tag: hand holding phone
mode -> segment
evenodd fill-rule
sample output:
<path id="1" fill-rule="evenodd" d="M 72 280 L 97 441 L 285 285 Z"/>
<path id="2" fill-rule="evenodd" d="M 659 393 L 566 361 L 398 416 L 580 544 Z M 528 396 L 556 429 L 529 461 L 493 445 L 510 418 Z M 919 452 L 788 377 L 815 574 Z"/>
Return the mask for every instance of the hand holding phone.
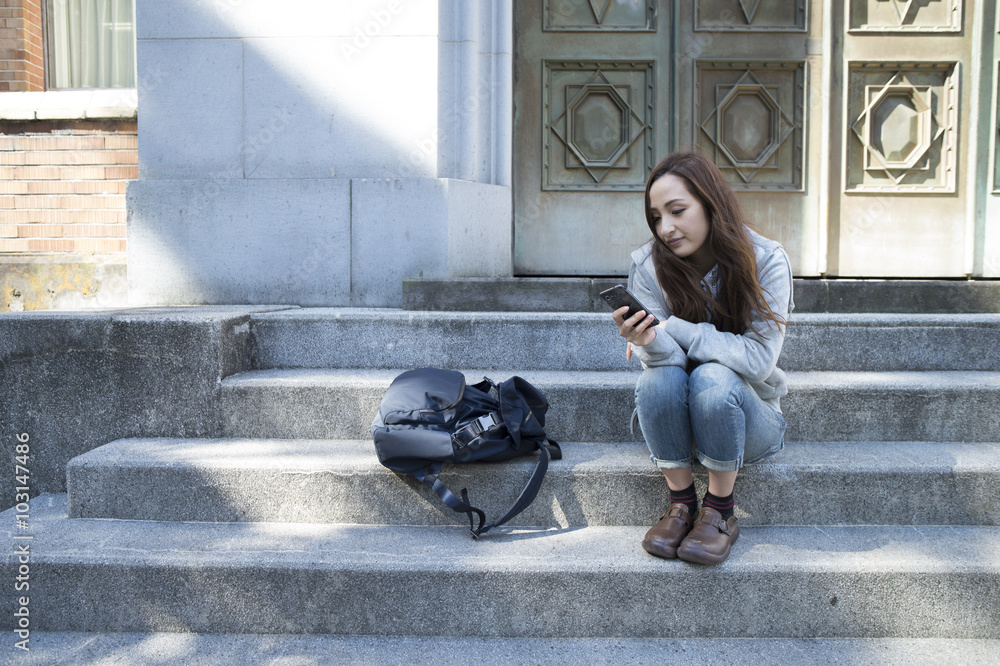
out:
<path id="1" fill-rule="evenodd" d="M 652 312 L 645 306 L 623 285 L 619 284 L 611 288 L 600 293 L 601 298 L 614 310 L 618 309 L 625 306 L 629 307 L 628 312 L 623 319 L 628 319 L 636 314 L 640 311 L 644 311 L 648 316 Z M 656 326 L 661 322 L 654 316 L 650 327 Z"/>

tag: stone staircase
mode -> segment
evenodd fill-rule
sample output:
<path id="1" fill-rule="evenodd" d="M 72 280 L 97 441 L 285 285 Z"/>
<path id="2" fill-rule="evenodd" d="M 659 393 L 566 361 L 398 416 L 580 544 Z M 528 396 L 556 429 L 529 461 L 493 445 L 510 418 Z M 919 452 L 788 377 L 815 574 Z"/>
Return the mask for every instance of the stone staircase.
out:
<path id="1" fill-rule="evenodd" d="M 449 640 L 468 636 L 476 646 L 510 638 L 504 653 L 539 663 L 586 660 L 586 654 L 616 654 L 615 644 L 639 664 L 686 645 L 694 655 L 795 653 L 811 663 L 886 653 L 885 639 L 896 640 L 905 663 L 939 663 L 931 657 L 960 654 L 958 663 L 985 663 L 1000 650 L 1000 322 L 1000 314 L 795 313 L 780 364 L 790 373 L 790 394 L 781 402 L 789 424 L 786 450 L 765 464 L 746 468 L 735 487 L 742 534 L 729 561 L 713 568 L 652 558 L 638 547 L 643 534 L 665 508 L 665 483 L 628 427 L 638 363 L 625 363 L 623 345 L 607 315 L 599 312 L 438 312 L 315 308 L 253 313 L 249 320 L 252 369 L 223 377 L 218 387 L 218 438 L 120 438 L 68 462 L 67 493 L 33 498 L 32 614 L 59 647 L 81 639 L 69 632 L 233 634 L 234 645 L 260 634 L 308 634 L 358 648 L 347 661 L 388 648 L 424 654 L 430 636 L 463 655 Z M 548 432 L 563 444 L 564 460 L 553 462 L 536 502 L 508 526 L 474 542 L 455 515 L 419 486 L 379 466 L 367 430 L 384 391 L 400 370 L 424 365 L 461 368 L 471 381 L 521 374 L 550 398 Z M 452 466 L 442 477 L 453 488 L 469 487 L 474 501 L 495 518 L 513 501 L 534 463 L 524 459 L 496 465 Z M 755 639 L 743 653 L 730 639 Z M 1 521 L 8 534 L 14 518 L 8 510 Z"/>

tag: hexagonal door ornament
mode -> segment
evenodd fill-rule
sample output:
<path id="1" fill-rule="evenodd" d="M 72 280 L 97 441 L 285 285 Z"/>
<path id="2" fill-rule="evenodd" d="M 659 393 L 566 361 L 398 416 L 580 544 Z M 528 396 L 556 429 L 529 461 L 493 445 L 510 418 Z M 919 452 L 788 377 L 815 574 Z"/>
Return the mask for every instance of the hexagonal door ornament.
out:
<path id="1" fill-rule="evenodd" d="M 632 144 L 642 135 L 646 128 L 645 122 L 637 115 L 621 92 L 598 70 L 576 93 L 563 111 L 549 126 L 551 130 L 566 146 L 595 182 L 600 182 L 611 168 L 615 167 Z"/>
<path id="2" fill-rule="evenodd" d="M 720 86 L 716 91 L 722 98 L 700 126 L 731 165 L 725 165 L 716 160 L 723 169 L 731 166 L 745 183 L 749 183 L 760 169 L 764 167 L 783 143 L 795 130 L 795 124 L 783 111 L 769 89 L 764 85 L 748 70 L 732 86 Z"/>
<path id="3" fill-rule="evenodd" d="M 568 145 L 580 161 L 587 165 L 596 167 L 611 166 L 628 146 L 626 141 L 629 127 L 629 106 L 612 86 L 598 85 L 586 85 L 567 107 L 567 132 L 569 140 Z"/>
<path id="4" fill-rule="evenodd" d="M 926 164 L 920 165 L 931 146 L 944 132 L 931 107 L 931 92 L 929 86 L 916 87 L 901 72 L 897 72 L 884 86 L 866 86 L 867 106 L 852 126 L 853 132 L 865 148 L 864 168 L 868 171 L 882 171 L 898 185 L 911 170 L 928 168 Z"/>

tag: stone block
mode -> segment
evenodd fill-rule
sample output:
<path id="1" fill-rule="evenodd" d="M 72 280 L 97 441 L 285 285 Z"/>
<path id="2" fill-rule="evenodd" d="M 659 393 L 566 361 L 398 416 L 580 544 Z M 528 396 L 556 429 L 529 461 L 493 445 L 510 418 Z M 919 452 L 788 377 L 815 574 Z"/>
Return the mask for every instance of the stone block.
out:
<path id="1" fill-rule="evenodd" d="M 348 304 L 350 297 L 350 184 L 344 179 L 223 180 L 213 181 L 137 181 L 129 183 L 129 286 L 131 304 L 284 303 L 307 305 Z"/>
<path id="2" fill-rule="evenodd" d="M 448 272 L 448 218 L 447 181 L 434 179 L 354 179 L 352 183 L 351 199 L 352 221 L 351 252 L 352 303 L 356 306 L 379 306 L 398 307 L 402 301 L 402 279 L 409 277 L 445 277 Z"/>
<path id="3" fill-rule="evenodd" d="M 237 39 L 249 37 L 272 37 L 345 35 L 350 33 L 351 21 L 351 2 L 316 2 L 312 0 L 284 0 L 279 7 L 269 0 L 176 0 L 169 4 L 158 0 L 136 0 L 136 31 L 139 40 L 166 39 Z"/>
<path id="4" fill-rule="evenodd" d="M 511 232 L 512 204 L 510 188 L 496 185 L 488 185 L 459 180 L 447 180 L 448 213 L 448 275 L 452 277 L 511 277 L 513 269 L 513 237 Z"/>
<path id="5" fill-rule="evenodd" d="M 295 178 L 436 176 L 437 132 L 437 40 L 432 37 L 382 36 L 354 44 L 354 38 L 287 38 L 246 40 L 246 178 Z"/>
<path id="6" fill-rule="evenodd" d="M 352 302 L 355 306 L 398 307 L 402 304 L 402 281 L 407 278 L 458 276 L 509 276 L 512 271 L 509 188 L 447 179 L 354 179 L 352 183 Z M 376 262 L 375 257 L 391 257 L 391 262 Z"/>
<path id="7" fill-rule="evenodd" d="M 243 176 L 243 44 L 238 40 L 196 39 L 192 40 L 138 40 L 137 54 L 143 85 L 138 86 L 139 104 L 142 109 L 142 125 L 138 151 L 140 178 L 147 179 L 234 178 Z"/>
<path id="8" fill-rule="evenodd" d="M 127 278 L 124 257 L 111 255 L 95 255 L 88 256 L 86 261 L 62 260 L 56 255 L 42 259 L 35 255 L 6 255 L 0 263 L 0 312 L 11 312 L 42 309 L 73 310 L 123 306 L 127 304 Z"/>
<path id="9" fill-rule="evenodd" d="M 142 40 L 159 39 L 218 38 L 233 39 L 246 38 L 340 36 L 353 36 L 356 30 L 366 37 L 385 35 L 436 35 L 438 28 L 438 0 L 338 0 L 334 2 L 317 2 L 313 0 L 286 0 L 277 7 L 272 0 L 175 0 L 169 4 L 158 0 L 137 0 L 137 37 Z"/>

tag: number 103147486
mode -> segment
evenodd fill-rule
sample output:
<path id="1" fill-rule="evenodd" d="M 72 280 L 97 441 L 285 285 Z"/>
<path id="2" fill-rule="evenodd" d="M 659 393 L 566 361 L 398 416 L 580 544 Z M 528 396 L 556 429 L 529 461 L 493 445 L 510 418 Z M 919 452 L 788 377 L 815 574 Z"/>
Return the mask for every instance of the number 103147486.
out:
<path id="1" fill-rule="evenodd" d="M 27 511 L 21 511 L 20 505 L 24 503 L 24 508 L 27 509 L 27 504 L 30 494 L 30 470 L 28 466 L 30 454 L 29 435 L 26 433 L 22 433 L 17 436 L 18 443 L 15 447 L 15 468 L 16 494 L 15 501 L 19 504 L 18 513 L 26 513 Z"/>

